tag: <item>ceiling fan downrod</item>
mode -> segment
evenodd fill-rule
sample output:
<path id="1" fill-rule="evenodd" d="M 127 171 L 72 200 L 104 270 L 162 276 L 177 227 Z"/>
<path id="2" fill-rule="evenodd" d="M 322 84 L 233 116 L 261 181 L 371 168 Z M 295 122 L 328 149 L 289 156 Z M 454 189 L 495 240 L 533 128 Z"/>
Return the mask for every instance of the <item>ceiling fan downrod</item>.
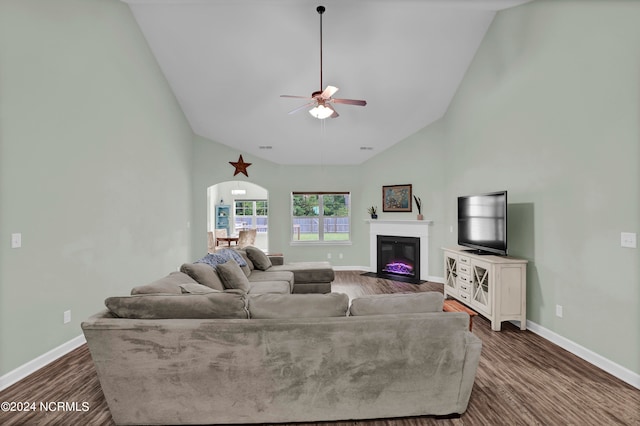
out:
<path id="1" fill-rule="evenodd" d="M 320 88 L 318 93 L 322 93 L 323 89 L 323 33 L 323 29 L 322 16 L 325 11 L 326 10 L 324 6 L 318 6 L 316 9 L 320 16 Z"/>

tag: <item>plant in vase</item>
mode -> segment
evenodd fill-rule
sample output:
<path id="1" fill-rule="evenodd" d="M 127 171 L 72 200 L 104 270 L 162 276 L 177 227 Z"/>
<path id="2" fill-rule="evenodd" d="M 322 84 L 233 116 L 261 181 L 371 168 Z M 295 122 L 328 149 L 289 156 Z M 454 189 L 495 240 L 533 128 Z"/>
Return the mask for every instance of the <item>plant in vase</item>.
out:
<path id="1" fill-rule="evenodd" d="M 377 208 L 376 206 L 372 206 L 367 209 L 367 210 L 371 217 L 371 219 L 377 219 Z"/>
<path id="2" fill-rule="evenodd" d="M 421 214 L 422 204 L 420 197 L 418 197 L 414 195 L 414 197 L 413 195 L 418 211 L 417 220 L 423 220 L 423 215 Z"/>

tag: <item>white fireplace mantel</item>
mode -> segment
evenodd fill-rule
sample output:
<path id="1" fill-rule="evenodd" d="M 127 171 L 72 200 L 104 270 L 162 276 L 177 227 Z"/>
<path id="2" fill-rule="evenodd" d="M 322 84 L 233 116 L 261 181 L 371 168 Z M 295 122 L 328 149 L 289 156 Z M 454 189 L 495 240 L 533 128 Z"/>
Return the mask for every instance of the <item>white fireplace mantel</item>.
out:
<path id="1" fill-rule="evenodd" d="M 429 226 L 433 224 L 433 220 L 378 220 L 372 219 L 367 221 L 370 227 L 370 271 L 375 272 L 377 267 L 377 235 L 385 235 L 411 237 L 416 237 L 420 238 L 420 279 L 427 280 L 429 269 L 428 255 L 429 251 Z"/>

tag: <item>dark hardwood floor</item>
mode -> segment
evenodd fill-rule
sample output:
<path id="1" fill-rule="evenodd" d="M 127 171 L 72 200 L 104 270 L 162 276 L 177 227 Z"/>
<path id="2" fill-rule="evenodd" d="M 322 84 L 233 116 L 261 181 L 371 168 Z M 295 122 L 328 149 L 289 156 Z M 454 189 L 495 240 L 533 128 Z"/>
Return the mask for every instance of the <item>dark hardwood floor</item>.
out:
<path id="1" fill-rule="evenodd" d="M 640 425 L 640 391 L 540 337 L 528 331 L 522 331 L 509 323 L 503 323 L 502 332 L 492 332 L 488 320 L 475 316 L 473 332 L 483 340 L 482 355 L 468 410 L 458 419 L 443 419 L 423 417 L 362 421 L 320 422 L 313 425 L 347 426 L 352 425 L 370 426 L 387 425 L 580 425 Z M 113 425 L 88 349 L 84 345 L 0 393 L 0 402 L 35 402 L 38 407 L 35 411 L 16 412 L 0 412 L 0 425 Z M 351 298 L 366 294 L 405 292 L 442 291 L 442 284 L 428 283 L 418 285 L 361 276 L 359 271 L 339 271 L 332 291 L 347 293 Z M 78 411 L 51 410 L 47 412 L 38 408 L 40 403 L 62 402 L 75 403 Z"/>

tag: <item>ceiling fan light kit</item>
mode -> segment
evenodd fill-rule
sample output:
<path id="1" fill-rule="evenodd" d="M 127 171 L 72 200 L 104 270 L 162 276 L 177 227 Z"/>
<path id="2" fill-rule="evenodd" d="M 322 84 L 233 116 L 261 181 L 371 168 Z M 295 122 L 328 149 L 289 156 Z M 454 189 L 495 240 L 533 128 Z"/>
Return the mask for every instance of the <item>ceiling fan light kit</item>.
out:
<path id="1" fill-rule="evenodd" d="M 289 112 L 289 114 L 293 114 L 304 108 L 312 106 L 312 109 L 308 111 L 313 117 L 318 119 L 337 118 L 339 115 L 331 104 L 334 103 L 339 103 L 351 105 L 362 106 L 366 106 L 366 101 L 362 100 L 344 99 L 331 98 L 339 89 L 333 86 L 328 86 L 322 91 L 323 83 L 323 54 L 322 43 L 323 39 L 322 34 L 322 16 L 326 9 L 324 6 L 318 6 L 316 10 L 320 16 L 320 90 L 312 92 L 311 97 L 288 95 L 281 95 L 281 97 L 306 99 L 311 101 Z"/>
<path id="2" fill-rule="evenodd" d="M 319 105 L 309 110 L 310 116 L 311 114 L 314 118 L 321 119 L 325 119 L 331 117 L 335 112 L 336 111 L 330 109 L 323 105 Z"/>

